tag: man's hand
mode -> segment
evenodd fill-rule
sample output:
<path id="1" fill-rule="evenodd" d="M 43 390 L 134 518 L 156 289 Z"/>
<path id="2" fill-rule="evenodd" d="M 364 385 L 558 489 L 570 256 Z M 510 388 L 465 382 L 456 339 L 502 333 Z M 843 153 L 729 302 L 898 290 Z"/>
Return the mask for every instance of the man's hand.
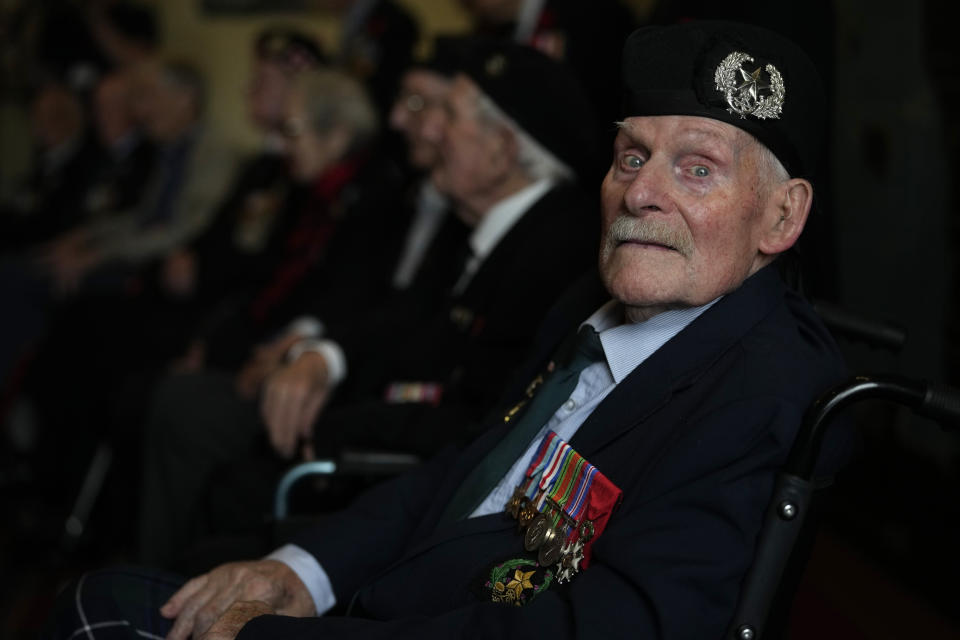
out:
<path id="1" fill-rule="evenodd" d="M 261 414 L 267 426 L 269 438 L 275 450 L 281 455 L 288 458 L 294 454 L 298 440 L 305 437 L 308 441 L 307 452 L 313 451 L 309 442 L 313 424 L 328 396 L 328 372 L 326 362 L 321 354 L 307 351 L 293 362 L 273 373 L 267 380 L 261 404 Z"/>
<path id="2" fill-rule="evenodd" d="M 246 361 L 235 379 L 235 387 L 238 394 L 245 399 L 251 399 L 255 398 L 262 384 L 267 377 L 282 366 L 286 352 L 297 342 L 303 338 L 296 334 L 289 334 L 280 337 L 270 342 L 259 345 L 255 347 L 250 358 Z"/>
<path id="3" fill-rule="evenodd" d="M 48 244 L 41 252 L 38 258 L 38 263 L 49 272 L 54 282 L 54 288 L 59 295 L 69 295 L 75 293 L 83 279 L 88 273 L 102 262 L 102 258 L 99 252 L 87 246 L 87 237 L 85 232 L 78 230 L 63 235 Z"/>
<path id="4" fill-rule="evenodd" d="M 275 613 L 274 609 L 263 601 L 235 601 L 207 631 L 199 640 L 234 640 L 245 624 L 255 617 Z"/>
<path id="5" fill-rule="evenodd" d="M 288 566 L 276 560 L 260 560 L 262 561 L 227 563 L 189 581 L 160 608 L 161 616 L 177 619 L 166 640 L 185 640 L 191 636 L 198 638 L 215 624 L 234 603 L 243 602 L 244 606 L 237 608 L 219 629 L 217 633 L 225 633 L 235 625 L 234 635 L 250 618 L 267 613 L 303 617 L 317 614 L 312 599 L 306 587 Z M 251 607 L 261 606 L 257 613 L 251 613 Z M 245 602 L 256 600 L 261 604 Z M 238 621 L 246 614 L 248 618 Z"/>

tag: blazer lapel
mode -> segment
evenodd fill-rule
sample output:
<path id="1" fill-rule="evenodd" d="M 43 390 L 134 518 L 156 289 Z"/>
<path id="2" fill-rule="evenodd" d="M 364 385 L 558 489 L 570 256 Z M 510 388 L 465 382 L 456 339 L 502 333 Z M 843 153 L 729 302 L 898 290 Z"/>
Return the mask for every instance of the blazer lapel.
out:
<path id="1" fill-rule="evenodd" d="M 581 455 L 588 457 L 646 420 L 668 401 L 672 395 L 692 383 L 716 360 L 781 301 L 785 290 L 773 265 L 758 271 L 735 291 L 727 295 L 659 349 L 623 380 L 585 421 L 570 443 Z"/>
<path id="2" fill-rule="evenodd" d="M 785 290 L 774 267 L 767 267 L 750 278 L 738 289 L 725 297 L 662 347 L 636 369 L 598 406 L 573 437 L 570 445 L 588 459 L 622 435 L 646 421 L 676 393 L 696 380 L 703 372 L 779 302 Z M 464 477 L 502 437 L 513 424 L 504 424 L 500 415 L 493 415 L 490 420 L 490 428 L 457 457 L 461 464 L 446 479 L 414 538 L 419 540 L 399 562 L 405 562 L 440 543 L 475 534 L 509 528 L 514 522 L 500 514 L 462 520 L 436 529 L 437 518 Z M 672 429 L 674 425 L 660 424 L 643 435 L 653 443 L 663 436 L 662 431 Z"/>

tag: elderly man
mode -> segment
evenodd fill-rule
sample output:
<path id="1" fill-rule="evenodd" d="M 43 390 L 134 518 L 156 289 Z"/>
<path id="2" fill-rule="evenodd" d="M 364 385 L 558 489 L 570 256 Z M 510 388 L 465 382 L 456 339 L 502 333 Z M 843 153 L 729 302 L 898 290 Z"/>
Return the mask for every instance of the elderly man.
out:
<path id="1" fill-rule="evenodd" d="M 565 285 L 592 261 L 593 221 L 581 192 L 571 183 L 571 164 L 591 151 L 593 138 L 582 124 L 590 114 L 576 83 L 564 68 L 535 51 L 509 44 L 468 39 L 449 52 L 460 66 L 440 109 L 432 108 L 422 122 L 422 138 L 439 149 L 440 160 L 430 176 L 439 191 L 447 195 L 456 214 L 472 229 L 460 264 L 449 270 L 451 290 L 442 309 L 398 341 L 390 322 L 374 334 L 331 334 L 338 342 L 326 340 L 295 347 L 296 358 L 268 381 L 261 409 L 277 450 L 290 452 L 298 437 L 309 437 L 323 397 L 346 376 L 350 401 L 347 414 L 320 423 L 316 433 L 318 447 L 331 443 L 396 448 L 428 454 L 448 443 L 473 437 L 466 427 L 501 395 L 505 374 L 520 362 L 541 318 Z M 522 286 L 522 282 L 537 283 L 534 289 Z"/>
<path id="2" fill-rule="evenodd" d="M 586 280 L 563 299 L 539 338 L 541 374 L 508 417 L 459 454 L 442 457 L 416 473 L 381 487 L 262 561 L 224 565 L 183 585 L 159 610 L 171 622 L 170 639 L 207 631 L 206 638 L 398 638 L 498 636 L 720 638 L 730 621 L 778 466 L 783 463 L 806 404 L 844 370 L 831 340 L 808 306 L 781 283 L 774 262 L 800 235 L 814 194 L 809 180 L 820 124 L 819 84 L 809 62 L 794 46 L 768 31 L 730 23 L 688 23 L 681 26 L 637 31 L 625 45 L 623 119 L 602 193 L 604 234 L 600 258 L 601 290 Z M 115 617 L 154 634 L 169 629 L 134 620 L 131 611 Z M 552 358 L 548 355 L 557 338 L 571 332 Z M 345 605 L 347 615 L 322 615 Z M 71 594 L 85 607 L 82 591 Z"/>
<path id="3" fill-rule="evenodd" d="M 104 286 L 116 287 L 115 281 L 128 274 L 131 268 L 163 256 L 169 251 L 191 240 L 209 223 L 216 203 L 226 190 L 235 159 L 230 148 L 203 124 L 205 85 L 203 78 L 191 64 L 169 60 L 155 70 L 143 84 L 144 125 L 147 136 L 158 145 L 159 155 L 154 172 L 137 206 L 126 212 L 79 228 L 58 239 L 44 257 L 60 291 L 72 291 L 82 286 L 96 288 Z"/>
<path id="4" fill-rule="evenodd" d="M 0 263 L 0 297 L 7 301 L 0 339 L 0 384 L 7 371 L 28 351 L 27 347 L 44 335 L 57 307 L 77 294 L 106 297 L 127 295 L 142 267 L 195 237 L 209 223 L 214 206 L 227 188 L 233 165 L 234 154 L 203 122 L 205 86 L 201 75 L 191 64 L 169 61 L 144 72 L 142 94 L 145 135 L 158 146 L 158 156 L 136 207 L 77 226 L 59 236 L 37 255 L 30 254 Z"/>
<path id="5" fill-rule="evenodd" d="M 349 445 L 431 454 L 450 443 L 470 441 L 485 410 L 500 397 L 508 372 L 521 361 L 540 321 L 555 297 L 593 261 L 595 219 L 582 192 L 566 178 L 570 172 L 558 158 L 580 152 L 586 145 L 563 133 L 581 122 L 587 110 L 578 97 L 576 84 L 563 68 L 541 54 L 515 45 L 470 41 L 449 51 L 465 70 L 424 114 L 422 141 L 439 149 L 439 162 L 430 176 L 472 228 L 469 239 L 430 251 L 431 264 L 399 301 L 373 285 L 358 286 L 349 274 L 370 271 L 387 251 L 375 251 L 373 242 L 402 239 L 387 232 L 389 221 L 363 225 L 358 244 L 330 246 L 358 263 L 325 272 L 330 288 L 312 290 L 311 318 L 302 317 L 251 360 L 240 376 L 251 400 L 263 380 L 259 409 L 273 450 L 259 450 L 260 416 L 234 395 L 230 397 L 186 377 L 161 387 L 148 429 L 147 482 L 143 512 L 150 525 L 142 528 L 152 543 L 143 547 L 166 550 L 149 558 L 169 565 L 193 537 L 187 532 L 231 532 L 243 528 L 212 517 L 207 528 L 197 526 L 198 509 L 205 483 L 217 484 L 215 492 L 247 507 L 252 521 L 260 522 L 283 462 L 313 444 L 314 419 L 332 388 L 338 383 L 336 403 L 317 427 L 316 448 L 335 452 Z M 312 320 L 327 331 L 321 338 L 305 337 Z M 268 470 L 260 483 L 251 482 L 253 467 Z M 516 284 L 525 278 L 538 284 L 534 292 Z M 222 466 L 240 466 L 240 473 L 216 473 Z M 562 98 L 568 104 L 543 117 Z M 541 78 L 537 86 L 527 84 L 532 76 Z M 259 464 L 240 462 L 251 455 Z M 381 230 L 371 239 L 369 228 Z"/>
<path id="6" fill-rule="evenodd" d="M 372 252 L 368 263 L 375 263 L 393 240 L 387 234 L 370 236 L 369 229 L 383 227 L 396 191 L 391 169 L 376 161 L 372 151 L 378 128 L 377 114 L 360 83 L 340 71 L 314 70 L 301 73 L 284 104 L 290 177 L 298 184 L 286 197 L 281 253 L 268 263 L 269 268 L 240 295 L 216 306 L 197 330 L 205 357 L 205 367 L 169 375 L 158 384 L 157 399 L 147 423 L 141 520 L 141 551 L 150 562 L 165 564 L 192 539 L 193 532 L 202 531 L 204 490 L 218 461 L 238 456 L 255 446 L 260 429 L 252 401 L 236 394 L 233 365 L 253 352 L 251 368 L 258 367 L 258 355 L 276 348 L 268 341 L 260 346 L 287 318 L 286 308 L 304 294 L 327 295 L 345 278 L 360 291 L 373 288 L 363 269 L 353 268 L 365 251 Z"/>
<path id="7" fill-rule="evenodd" d="M 286 104 L 299 74 L 324 64 L 325 56 L 318 43 L 306 33 L 284 28 L 269 28 L 262 31 L 254 41 L 252 66 L 246 96 L 249 121 L 263 136 L 259 152 L 245 161 L 232 178 L 232 187 L 217 206 L 211 226 L 187 247 L 178 248 L 165 257 L 161 283 L 168 292 L 182 298 L 195 297 L 209 307 L 262 277 L 281 249 L 283 221 L 283 202 L 292 187 L 284 151 L 286 146 L 282 133 Z"/>

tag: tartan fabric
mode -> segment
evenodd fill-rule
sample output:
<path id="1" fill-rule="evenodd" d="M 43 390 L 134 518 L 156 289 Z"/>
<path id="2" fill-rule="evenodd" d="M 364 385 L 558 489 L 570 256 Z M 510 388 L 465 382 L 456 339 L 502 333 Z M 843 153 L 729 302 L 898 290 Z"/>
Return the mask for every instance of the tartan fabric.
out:
<path id="1" fill-rule="evenodd" d="M 133 567 L 117 567 L 87 573 L 65 588 L 59 595 L 47 628 L 41 637 L 47 640 L 142 640 L 164 639 L 174 622 L 163 618 L 158 610 L 184 582 L 183 578 L 164 572 Z"/>

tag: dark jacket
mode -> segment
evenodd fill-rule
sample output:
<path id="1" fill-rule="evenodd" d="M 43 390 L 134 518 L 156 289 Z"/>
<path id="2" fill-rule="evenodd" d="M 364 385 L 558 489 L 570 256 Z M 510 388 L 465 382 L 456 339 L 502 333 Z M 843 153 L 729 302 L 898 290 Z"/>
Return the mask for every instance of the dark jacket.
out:
<path id="1" fill-rule="evenodd" d="M 342 341 L 351 371 L 341 410 L 330 411 L 319 423 L 316 442 L 322 450 L 345 446 L 401 450 L 425 455 L 434 453 L 448 443 L 467 443 L 476 435 L 479 418 L 498 400 L 511 371 L 523 360 L 546 311 L 575 278 L 596 260 L 598 224 L 597 209 L 573 186 L 563 185 L 554 188 L 530 207 L 488 255 L 461 294 L 450 295 L 440 309 L 411 328 L 399 315 L 381 317 L 381 326 L 376 331 L 350 334 Z M 443 389 L 440 401 L 393 404 L 382 399 L 388 385 L 410 382 L 434 384 Z M 453 270 L 455 281 L 463 265 L 458 264 Z M 398 326 L 409 328 L 406 332 L 396 330 Z"/>
<path id="2" fill-rule="evenodd" d="M 566 585 L 552 584 L 523 607 L 491 602 L 483 582 L 499 563 L 525 555 L 515 522 L 501 513 L 437 526 L 439 515 L 465 475 L 504 434 L 511 424 L 493 426 L 462 453 L 443 455 L 421 469 L 368 493 L 347 511 L 333 515 L 294 541 L 315 556 L 329 576 L 339 603 L 351 603 L 354 616 L 299 619 L 265 615 L 250 621 L 237 638 L 388 638 L 531 636 L 555 638 L 581 637 L 719 638 L 729 624 L 743 575 L 749 565 L 776 471 L 783 463 L 810 400 L 841 377 L 844 369 L 833 341 L 808 305 L 783 286 L 774 268 L 768 266 L 727 295 L 641 364 L 600 404 L 572 439 L 570 444 L 623 491 L 623 501 L 594 545 L 592 564 Z M 571 328 L 587 317 L 596 298 L 595 289 L 581 299 L 591 302 L 566 319 Z"/>

